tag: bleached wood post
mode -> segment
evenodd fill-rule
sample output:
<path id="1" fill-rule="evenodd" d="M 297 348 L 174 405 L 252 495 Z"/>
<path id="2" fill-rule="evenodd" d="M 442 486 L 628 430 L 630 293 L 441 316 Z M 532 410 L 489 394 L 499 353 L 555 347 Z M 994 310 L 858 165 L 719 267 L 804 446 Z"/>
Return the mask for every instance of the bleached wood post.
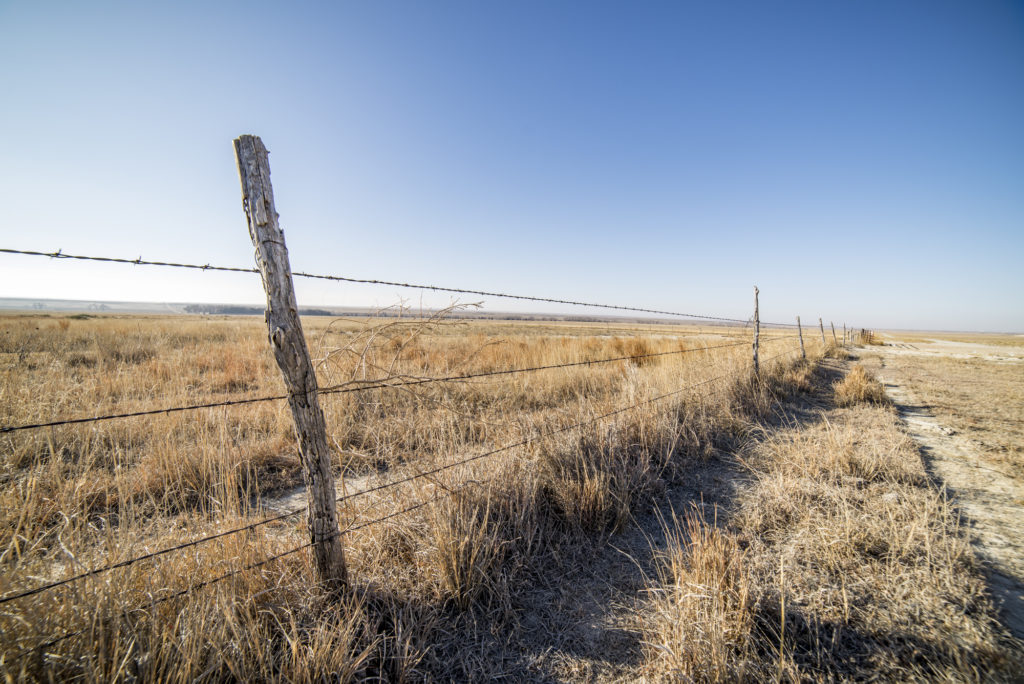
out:
<path id="1" fill-rule="evenodd" d="M 801 357 L 802 359 L 806 359 L 806 355 L 805 351 L 804 342 L 802 334 L 802 330 L 800 318 L 798 315 L 796 319 L 798 327 L 799 343 L 800 343 Z"/>
<path id="2" fill-rule="evenodd" d="M 831 330 L 833 337 L 834 343 L 838 346 L 838 342 L 835 329 L 834 322 L 830 321 Z"/>
<path id="3" fill-rule="evenodd" d="M 335 497 L 336 493 L 323 413 L 319 404 L 316 378 L 304 337 L 293 288 L 288 253 L 275 209 L 267 151 L 259 137 L 244 134 L 234 141 L 242 189 L 243 203 L 251 238 L 256 250 L 258 266 L 267 296 L 266 320 L 273 353 L 283 375 L 289 395 L 289 404 L 295 424 L 307 495 L 308 513 L 307 519 L 318 578 L 334 591 L 347 586 L 347 569 L 340 539 Z"/>
<path id="4" fill-rule="evenodd" d="M 843 325 L 843 329 L 844 343 L 843 341 L 844 347 L 847 343 L 847 328 L 845 322 Z"/>
<path id="5" fill-rule="evenodd" d="M 754 324 L 753 355 L 753 368 L 755 377 L 759 376 L 759 305 L 758 300 L 759 290 L 755 285 L 754 289 L 755 299 Z"/>
<path id="6" fill-rule="evenodd" d="M 823 326 L 822 318 L 819 317 L 819 326 L 821 334 L 821 338 L 823 347 L 823 350 L 826 346 L 826 340 L 824 331 Z"/>

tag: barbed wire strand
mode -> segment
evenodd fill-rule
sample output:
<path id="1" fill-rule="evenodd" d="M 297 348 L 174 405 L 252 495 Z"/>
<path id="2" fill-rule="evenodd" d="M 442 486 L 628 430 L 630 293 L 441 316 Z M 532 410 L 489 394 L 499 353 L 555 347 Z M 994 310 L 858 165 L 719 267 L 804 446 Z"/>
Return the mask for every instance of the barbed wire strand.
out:
<path id="1" fill-rule="evenodd" d="M 391 286 L 451 293 L 476 295 L 536 302 L 653 314 L 692 319 L 745 324 L 750 323 L 749 319 L 743 319 L 687 313 L 639 307 L 588 302 L 576 300 L 514 294 L 473 289 L 409 283 L 376 279 L 367 279 L 333 275 L 314 274 L 301 271 L 292 271 L 292 277 L 363 284 Z M 259 273 L 257 268 L 231 267 L 146 260 L 141 258 L 133 259 L 66 254 L 60 249 L 51 253 L 37 251 L 0 248 L 1 253 L 124 264 L 182 268 L 199 270 L 250 273 Z M 765 326 L 796 327 L 795 323 L 783 323 L 761 322 Z"/>
<path id="2" fill-rule="evenodd" d="M 636 360 L 661 356 L 675 355 L 740 346 L 749 342 L 742 341 L 730 344 L 699 347 L 640 355 L 633 355 L 514 369 L 506 369 L 432 378 L 420 378 L 397 381 L 373 381 L 355 386 L 332 386 L 318 389 L 316 394 L 323 395 L 354 393 L 378 389 L 397 388 L 444 382 L 456 382 L 475 379 L 564 368 L 595 365 L 627 360 Z M 0 427 L 0 434 L 27 430 L 162 414 L 284 400 L 294 395 L 282 394 L 171 407 L 88 417 L 56 420 L 47 422 Z M 770 338 L 764 342 L 790 339 L 794 336 Z"/>
<path id="3" fill-rule="evenodd" d="M 716 376 L 658 396 L 573 424 L 531 436 L 518 442 L 425 471 L 419 471 L 412 475 L 337 498 L 335 504 L 345 503 L 365 495 L 392 488 L 520 447 L 541 439 L 597 422 L 604 419 L 737 374 L 750 367 L 746 366 L 740 369 Z M 308 507 L 301 507 L 276 516 L 156 551 L 88 571 L 0 598 L 0 605 L 117 569 L 123 568 L 147 560 L 203 544 L 231 535 L 255 529 L 259 527 L 293 517 L 306 511 Z M 792 350 L 766 359 L 765 363 L 797 350 Z"/>

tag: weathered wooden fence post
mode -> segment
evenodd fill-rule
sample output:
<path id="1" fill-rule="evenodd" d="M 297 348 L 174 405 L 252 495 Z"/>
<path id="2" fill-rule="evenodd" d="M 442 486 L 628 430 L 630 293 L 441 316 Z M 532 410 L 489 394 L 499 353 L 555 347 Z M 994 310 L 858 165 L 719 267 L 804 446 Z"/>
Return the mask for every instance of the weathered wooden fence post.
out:
<path id="1" fill-rule="evenodd" d="M 830 324 L 834 342 L 834 344 L 838 345 L 838 340 L 836 334 L 834 323 L 834 322 L 830 321 Z"/>
<path id="2" fill-rule="evenodd" d="M 295 424 L 307 495 L 309 529 L 318 577 L 334 591 L 347 586 L 347 570 L 339 533 L 336 505 L 336 494 L 326 433 L 325 419 L 319 403 L 317 381 L 306 344 L 294 294 L 288 254 L 274 204 L 267 150 L 258 136 L 242 135 L 234 141 L 242 189 L 243 203 L 251 238 L 256 249 L 258 266 L 267 295 L 266 322 L 275 358 L 282 372 L 289 395 L 289 403 Z"/>
<path id="3" fill-rule="evenodd" d="M 823 347 L 823 350 L 826 346 L 826 340 L 823 325 L 822 319 L 823 318 L 819 317 L 819 326 L 821 334 L 821 338 Z"/>
<path id="4" fill-rule="evenodd" d="M 801 358 L 806 360 L 806 355 L 805 351 L 804 342 L 802 334 L 802 330 L 800 318 L 798 315 L 796 319 L 798 327 L 799 343 L 800 341 Z"/>
<path id="5" fill-rule="evenodd" d="M 755 285 L 754 289 L 755 299 L 754 324 L 753 355 L 753 368 L 755 376 L 759 376 L 759 304 L 758 300 L 759 290 Z"/>
<path id="6" fill-rule="evenodd" d="M 847 328 L 845 322 L 843 325 L 843 329 L 844 343 L 843 341 L 844 346 L 847 345 Z"/>

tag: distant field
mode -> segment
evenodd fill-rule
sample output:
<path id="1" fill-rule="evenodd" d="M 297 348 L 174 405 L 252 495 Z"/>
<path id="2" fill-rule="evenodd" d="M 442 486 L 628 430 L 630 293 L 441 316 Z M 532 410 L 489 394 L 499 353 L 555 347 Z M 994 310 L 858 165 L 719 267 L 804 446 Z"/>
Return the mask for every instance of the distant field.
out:
<path id="1" fill-rule="evenodd" d="M 884 331 L 883 336 L 887 339 L 897 340 L 906 343 L 927 343 L 939 340 L 959 343 L 1019 347 L 1024 346 L 1024 334 L 996 333 L 951 332 Z"/>

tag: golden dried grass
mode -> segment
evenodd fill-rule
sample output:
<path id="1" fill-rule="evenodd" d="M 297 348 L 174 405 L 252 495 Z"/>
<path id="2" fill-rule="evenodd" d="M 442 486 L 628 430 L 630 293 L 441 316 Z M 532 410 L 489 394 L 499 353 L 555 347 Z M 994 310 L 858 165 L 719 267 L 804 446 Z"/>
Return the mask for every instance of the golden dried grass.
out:
<path id="1" fill-rule="evenodd" d="M 390 680 L 413 676 L 440 635 L 432 627 L 444 611 L 508 606 L 510 588 L 536 555 L 564 538 L 621 528 L 631 509 L 660 486 L 660 474 L 706 452 L 718 425 L 735 421 L 727 394 L 708 387 L 640 408 L 492 459 L 364 498 L 341 514 L 352 524 L 366 523 L 475 481 L 458 495 L 346 536 L 348 557 L 359 586 L 373 588 L 372 597 L 321 635 L 323 604 L 301 553 L 240 574 L 236 578 L 159 605 L 159 621 L 135 612 L 139 606 L 304 542 L 301 520 L 292 520 L 21 600 L 2 617 L 2 670 L 30 677 L 108 679 L 135 667 L 146 679 L 247 678 L 310 680 L 323 671 L 385 673 Z M 301 481 L 290 416 L 279 402 L 12 433 L 6 437 L 0 504 L 0 593 L 6 594 L 266 516 L 258 501 Z M 13 316 L 0 319 L 0 424 L 20 423 L 280 393 L 281 383 L 267 346 L 262 321 L 254 318 L 48 318 Z M 568 425 L 747 365 L 745 346 L 476 381 L 323 397 L 338 470 L 357 476 L 397 479 L 526 436 Z M 713 346 L 723 338 L 678 327 L 652 338 L 591 326 L 473 324 L 412 320 L 306 322 L 322 385 L 476 372 Z M 17 656 L 24 648 L 84 629 L 51 649 L 54 657 Z"/>
<path id="2" fill-rule="evenodd" d="M 717 449 L 733 448 L 757 432 L 751 420 L 770 417 L 777 398 L 805 393 L 813 382 L 813 364 L 765 363 L 760 379 L 747 377 L 749 346 L 705 351 L 736 332 L 660 327 L 657 335 L 631 334 L 628 326 L 474 323 L 414 320 L 306 322 L 322 385 L 475 372 L 694 348 L 694 353 L 458 383 L 323 397 L 338 473 L 379 481 L 395 480 L 637 403 L 640 407 L 497 456 L 362 497 L 340 511 L 344 525 L 362 525 L 441 496 L 437 502 L 347 534 L 344 542 L 356 588 L 349 601 L 332 605 L 313 583 L 309 560 L 303 552 L 241 571 L 306 540 L 301 520 L 278 523 L 21 600 L 0 616 L 0 671 L 16 679 L 314 680 L 380 678 L 391 681 L 463 678 L 486 671 L 487 663 L 471 653 L 481 612 L 494 624 L 516 621 L 516 589 L 571 546 L 621 530 L 638 506 Z M 267 514 L 259 502 L 300 481 L 290 416 L 284 406 L 271 403 L 16 433 L 6 436 L 0 498 L 0 595 L 259 519 Z M 258 319 L 65 318 L 0 318 L 0 424 L 16 424 L 79 415 L 280 393 L 280 381 Z M 758 662 L 744 664 L 743 624 L 756 624 L 763 606 L 725 593 L 720 604 L 683 607 L 694 615 L 725 616 L 708 648 L 722 675 L 762 671 Z M 734 536 L 686 526 L 677 541 L 706 549 L 700 561 L 678 559 L 663 571 L 716 586 L 746 587 L 735 560 Z M 231 579 L 156 605 L 153 601 L 236 569 Z M 728 373 L 738 375 L 647 405 L 645 399 Z M 68 632 L 75 635 L 41 652 L 20 653 Z M 764 335 L 761 358 L 788 348 Z M 812 358 L 824 351 L 808 344 Z M 872 473 L 864 463 L 853 472 Z"/>
<path id="3" fill-rule="evenodd" d="M 752 633 L 755 626 L 750 578 L 745 555 L 737 536 L 706 522 L 701 512 L 697 509 L 680 520 L 673 513 L 671 523 L 663 521 L 665 549 L 656 552 L 656 583 L 650 588 L 644 618 L 644 648 L 645 674 L 656 679 L 716 682 L 743 680 L 749 675 L 754 657 Z"/>
<path id="4" fill-rule="evenodd" d="M 863 365 L 855 364 L 844 377 L 833 385 L 834 400 L 838 406 L 844 407 L 867 403 L 867 404 L 886 405 L 891 404 L 882 385 Z"/>

